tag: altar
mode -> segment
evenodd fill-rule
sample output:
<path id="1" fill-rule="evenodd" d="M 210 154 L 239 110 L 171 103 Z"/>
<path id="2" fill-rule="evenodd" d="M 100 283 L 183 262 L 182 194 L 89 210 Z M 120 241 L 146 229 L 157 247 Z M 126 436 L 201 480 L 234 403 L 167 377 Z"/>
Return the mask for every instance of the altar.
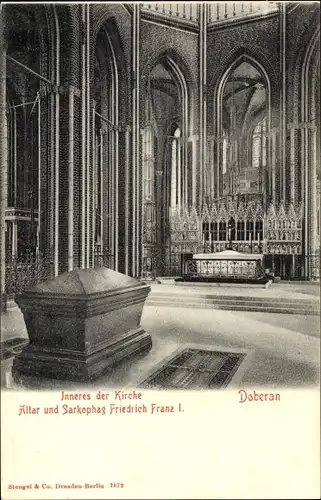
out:
<path id="1" fill-rule="evenodd" d="M 190 260 L 185 263 L 185 268 L 183 274 L 184 279 L 214 281 L 220 281 L 225 280 L 229 281 L 260 280 L 264 279 L 265 275 L 263 263 L 264 254 L 255 254 L 241 253 L 231 250 L 225 250 L 221 252 L 211 253 L 202 253 L 194 254 Z"/>

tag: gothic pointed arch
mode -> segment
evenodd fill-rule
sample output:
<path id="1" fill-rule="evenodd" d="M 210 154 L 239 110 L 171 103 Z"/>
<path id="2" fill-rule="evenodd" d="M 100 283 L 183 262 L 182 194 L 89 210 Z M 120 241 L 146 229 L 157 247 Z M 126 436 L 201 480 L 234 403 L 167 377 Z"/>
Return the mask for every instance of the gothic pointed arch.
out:
<path id="1" fill-rule="evenodd" d="M 144 190 L 149 193 L 149 197 L 144 199 L 145 226 L 154 227 L 154 236 L 148 239 L 153 241 L 155 246 L 161 249 L 156 266 L 164 271 L 164 267 L 169 258 L 168 254 L 170 246 L 171 231 L 170 226 L 170 220 L 176 210 L 180 211 L 183 206 L 188 205 L 188 198 L 190 177 L 187 164 L 187 141 L 190 133 L 191 115 L 191 106 L 190 91 L 186 77 L 186 67 L 181 68 L 177 56 L 172 50 L 159 53 L 147 70 L 144 92 L 146 96 L 144 133 L 149 139 L 144 142 L 143 157 L 143 166 L 145 182 L 150 186 Z M 154 249 L 145 241 L 150 255 Z M 145 262 L 155 261 L 151 257 L 146 256 Z M 157 157 L 155 154 L 155 147 L 157 143 Z M 153 184 L 152 192 L 149 188 Z"/>
<path id="2" fill-rule="evenodd" d="M 300 127 L 301 157 L 297 159 L 302 180 L 301 189 L 301 199 L 303 203 L 303 240 L 304 272 L 307 279 L 318 279 L 320 275 L 320 188 L 321 178 L 320 155 L 320 29 L 318 28 L 313 34 L 305 52 L 300 71 L 300 100 L 297 112 Z"/>
<path id="3" fill-rule="evenodd" d="M 93 173 L 95 195 L 94 200 L 94 232 L 95 258 L 98 263 L 103 262 L 114 270 L 123 269 L 124 263 L 124 243 L 123 236 L 125 232 L 122 226 L 125 219 L 124 204 L 120 201 L 124 195 L 125 185 L 125 161 L 124 150 L 121 146 L 125 132 L 125 125 L 128 121 L 128 109 L 124 95 L 127 90 L 127 78 L 125 74 L 125 64 L 124 57 L 121 47 L 121 42 L 114 17 L 109 16 L 100 27 L 97 33 L 92 66 L 94 76 L 93 80 L 94 116 Z"/>
<path id="4" fill-rule="evenodd" d="M 58 241 L 57 234 L 49 230 L 55 220 L 59 224 L 59 208 L 48 202 L 48 186 L 54 178 L 58 179 L 59 157 L 58 148 L 59 138 L 53 135 L 59 128 L 58 120 L 59 98 L 54 97 L 54 85 L 59 85 L 60 59 L 60 28 L 55 5 L 38 5 L 31 9 L 26 5 L 15 5 L 15 7 L 5 6 L 5 33 L 7 44 L 7 71 L 6 76 L 8 100 L 7 118 L 8 134 L 8 173 L 9 177 L 6 215 L 8 228 L 7 235 L 7 257 L 25 259 L 37 254 L 46 254 L 49 260 L 54 260 L 55 271 L 58 271 Z M 21 209 L 26 214 L 23 219 L 19 214 Z M 51 132 L 46 124 L 51 120 Z M 54 246 L 57 251 L 53 256 Z"/>
<path id="5" fill-rule="evenodd" d="M 271 199 L 273 181 L 270 176 L 275 176 L 275 172 L 268 168 L 268 151 L 269 143 L 268 139 L 272 118 L 271 91 L 271 84 L 269 76 L 264 66 L 249 53 L 243 51 L 225 69 L 215 88 L 214 113 L 214 125 L 216 140 L 215 157 L 210 173 L 213 178 L 211 184 L 215 186 L 214 195 L 217 199 L 223 196 L 241 197 L 244 203 L 244 195 L 261 199 L 265 206 L 269 196 Z M 256 134 L 256 138 L 259 167 L 254 169 L 252 160 L 253 152 L 253 133 L 259 122 L 263 124 L 260 137 Z"/>

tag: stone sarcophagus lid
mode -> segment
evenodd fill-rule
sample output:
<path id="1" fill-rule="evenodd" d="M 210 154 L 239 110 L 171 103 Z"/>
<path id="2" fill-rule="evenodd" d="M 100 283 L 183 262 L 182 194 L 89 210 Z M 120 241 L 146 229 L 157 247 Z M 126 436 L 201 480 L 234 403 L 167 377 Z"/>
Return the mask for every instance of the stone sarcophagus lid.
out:
<path id="1" fill-rule="evenodd" d="M 93 269 L 77 269 L 60 275 L 56 278 L 39 284 L 32 289 L 16 297 L 16 301 L 23 313 L 29 338 L 29 344 L 13 361 L 13 376 L 22 375 L 68 380 L 84 381 L 96 378 L 121 360 L 150 349 L 152 344 L 150 335 L 146 333 L 140 325 L 141 316 L 145 300 L 150 290 L 149 286 L 136 279 L 106 268 L 97 268 Z"/>

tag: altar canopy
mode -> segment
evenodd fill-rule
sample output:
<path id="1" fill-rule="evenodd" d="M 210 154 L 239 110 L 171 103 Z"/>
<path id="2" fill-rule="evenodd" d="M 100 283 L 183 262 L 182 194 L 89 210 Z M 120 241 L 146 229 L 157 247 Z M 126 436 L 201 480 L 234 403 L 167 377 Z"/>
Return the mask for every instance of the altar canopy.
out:
<path id="1" fill-rule="evenodd" d="M 218 278 L 251 279 L 257 279 L 263 277 L 264 273 L 263 262 L 264 254 L 251 254 L 241 253 L 231 250 L 223 250 L 225 251 L 214 253 L 202 253 L 194 254 L 192 261 L 189 261 L 187 270 L 189 274 L 203 278 Z"/>

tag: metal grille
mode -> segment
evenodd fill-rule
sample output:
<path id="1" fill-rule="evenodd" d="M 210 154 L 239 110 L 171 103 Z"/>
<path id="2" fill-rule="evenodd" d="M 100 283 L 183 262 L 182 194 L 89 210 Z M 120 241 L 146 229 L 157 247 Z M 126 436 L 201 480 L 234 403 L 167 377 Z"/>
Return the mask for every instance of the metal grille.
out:
<path id="1" fill-rule="evenodd" d="M 7 261 L 6 266 L 6 293 L 9 297 L 22 292 L 33 287 L 39 283 L 53 277 L 54 273 L 54 269 L 53 262 L 50 256 L 39 255 L 35 256 L 31 254 L 22 259 L 14 258 Z"/>
<path id="2" fill-rule="evenodd" d="M 162 367 L 146 379 L 141 385 L 142 388 L 161 389 L 213 389 L 224 388 L 229 384 L 245 357 L 245 354 L 197 349 L 186 349 L 176 355 Z"/>
<path id="3" fill-rule="evenodd" d="M 311 277 L 313 280 L 320 281 L 320 255 L 311 255 L 310 257 L 310 261 Z"/>
<path id="4" fill-rule="evenodd" d="M 94 266 L 97 267 L 103 267 L 112 268 L 113 262 L 113 255 L 107 251 L 107 252 L 103 250 L 99 247 L 98 249 L 96 246 L 94 256 Z"/>

